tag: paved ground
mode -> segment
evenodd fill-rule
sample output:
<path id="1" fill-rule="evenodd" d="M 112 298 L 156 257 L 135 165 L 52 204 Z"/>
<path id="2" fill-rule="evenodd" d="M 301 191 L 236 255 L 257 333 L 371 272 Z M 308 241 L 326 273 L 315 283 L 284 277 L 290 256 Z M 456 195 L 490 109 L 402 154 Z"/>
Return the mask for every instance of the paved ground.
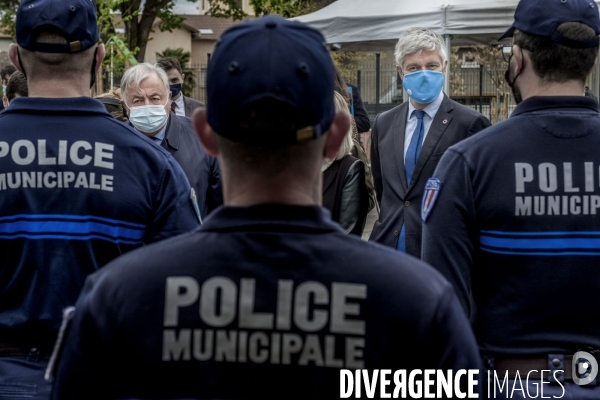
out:
<path id="1" fill-rule="evenodd" d="M 376 208 L 372 208 L 374 209 L 367 215 L 367 218 L 364 230 L 362 235 L 362 239 L 364 240 L 368 240 L 375 222 L 378 218 L 378 216 Z"/>

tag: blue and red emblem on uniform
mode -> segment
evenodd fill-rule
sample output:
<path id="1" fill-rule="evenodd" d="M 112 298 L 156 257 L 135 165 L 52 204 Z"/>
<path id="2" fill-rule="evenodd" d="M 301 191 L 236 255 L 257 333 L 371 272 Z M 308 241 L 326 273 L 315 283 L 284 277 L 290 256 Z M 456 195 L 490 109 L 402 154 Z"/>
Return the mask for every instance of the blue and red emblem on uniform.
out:
<path id="1" fill-rule="evenodd" d="M 427 181 L 426 185 L 422 203 L 422 207 L 421 214 L 423 222 L 427 222 L 426 221 L 434 206 L 440 191 L 441 187 L 441 183 L 439 179 L 435 178 L 431 178 Z"/>

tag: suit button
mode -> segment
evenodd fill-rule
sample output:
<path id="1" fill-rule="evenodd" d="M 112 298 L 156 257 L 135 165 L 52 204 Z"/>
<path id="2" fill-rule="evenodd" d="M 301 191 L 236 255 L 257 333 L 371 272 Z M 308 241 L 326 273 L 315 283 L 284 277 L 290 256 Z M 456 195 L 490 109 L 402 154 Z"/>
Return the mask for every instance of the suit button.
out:
<path id="1" fill-rule="evenodd" d="M 404 203 L 405 207 L 409 207 L 411 204 L 411 202 L 409 201 L 405 201 Z"/>
<path id="2" fill-rule="evenodd" d="M 396 230 L 395 229 L 394 234 L 397 238 L 399 236 L 399 232 L 400 231 Z"/>

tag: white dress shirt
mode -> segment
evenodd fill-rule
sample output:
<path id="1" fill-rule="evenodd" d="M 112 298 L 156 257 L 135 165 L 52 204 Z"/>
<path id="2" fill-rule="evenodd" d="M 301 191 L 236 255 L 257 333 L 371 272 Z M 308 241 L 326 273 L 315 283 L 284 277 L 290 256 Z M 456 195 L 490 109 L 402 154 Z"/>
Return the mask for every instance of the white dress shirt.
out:
<path id="1" fill-rule="evenodd" d="M 442 103 L 444 95 L 443 91 L 441 91 L 437 98 L 422 110 L 426 113 L 425 114 L 423 119 L 424 129 L 423 142 L 431 126 L 433 120 Z M 414 132 L 417 126 L 418 119 L 414 114 L 415 108 L 409 100 L 409 107 L 405 131 L 404 154 L 404 158 L 406 158 L 406 154 Z"/>
<path id="2" fill-rule="evenodd" d="M 183 98 L 184 98 L 183 94 L 181 93 L 180 92 L 180 96 L 175 100 L 174 101 L 176 105 L 175 110 L 175 114 L 180 116 L 184 116 L 185 118 L 185 106 Z"/>

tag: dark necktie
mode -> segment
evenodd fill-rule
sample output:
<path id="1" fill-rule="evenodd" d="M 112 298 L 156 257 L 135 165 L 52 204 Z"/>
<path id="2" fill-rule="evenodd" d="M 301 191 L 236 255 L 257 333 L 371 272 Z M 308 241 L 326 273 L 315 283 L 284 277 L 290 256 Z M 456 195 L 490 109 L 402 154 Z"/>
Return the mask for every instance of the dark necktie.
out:
<path id="1" fill-rule="evenodd" d="M 413 112 L 417 119 L 417 125 L 413 134 L 406 154 L 404 167 L 405 171 L 407 185 L 410 185 L 410 183 L 414 170 L 422 145 L 424 133 L 424 128 L 423 119 L 425 112 L 421 110 L 416 110 Z M 400 251 L 406 252 L 406 240 L 405 225 L 403 224 L 401 228 L 396 248 Z"/>
<path id="2" fill-rule="evenodd" d="M 175 111 L 177 107 L 175 100 L 174 102 L 173 100 L 171 104 L 170 108 L 171 106 L 171 110 L 174 114 L 175 113 L 177 112 Z"/>
<path id="3" fill-rule="evenodd" d="M 407 185 L 409 185 L 412 177 L 413 173 L 422 145 L 424 133 L 424 125 L 423 120 L 425 112 L 421 110 L 415 110 L 414 113 L 417 119 L 417 125 L 412 137 L 406 154 L 405 161 L 405 172 Z"/>

